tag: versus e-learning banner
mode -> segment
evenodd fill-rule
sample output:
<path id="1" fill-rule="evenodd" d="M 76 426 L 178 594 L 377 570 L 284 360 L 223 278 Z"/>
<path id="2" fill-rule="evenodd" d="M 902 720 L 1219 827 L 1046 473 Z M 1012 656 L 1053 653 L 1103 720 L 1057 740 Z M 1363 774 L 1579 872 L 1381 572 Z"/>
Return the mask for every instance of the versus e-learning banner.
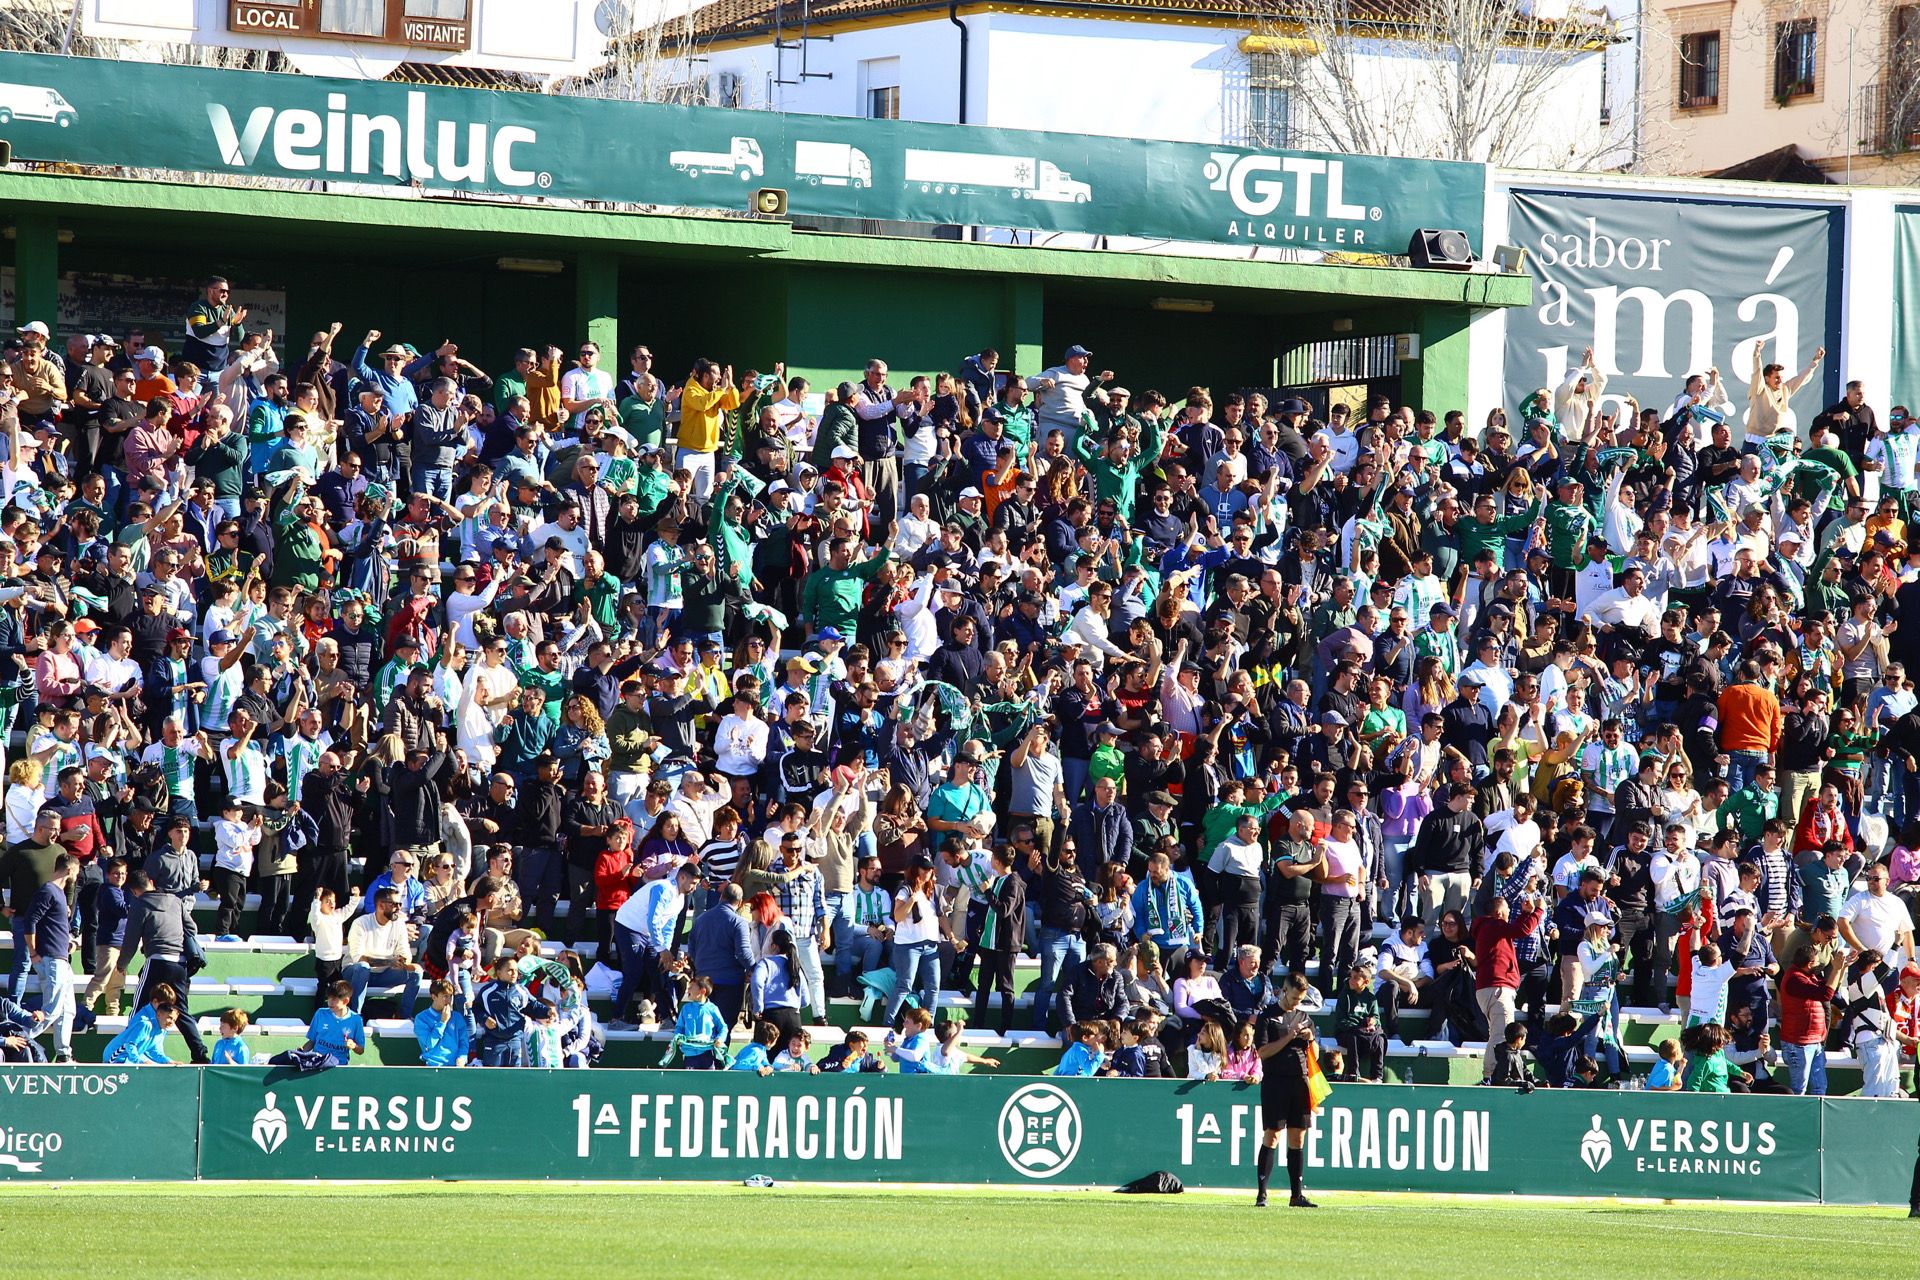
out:
<path id="1" fill-rule="evenodd" d="M 1831 355 L 1792 404 L 1802 424 L 1837 397 L 1845 218 L 1839 205 L 1723 201 L 1691 196 L 1602 195 L 1583 190 L 1511 190 L 1509 241 L 1528 250 L 1527 265 L 1536 283 L 1532 305 L 1506 312 L 1505 399 L 1511 410 L 1539 387 L 1555 388 L 1591 345 L 1611 398 L 1631 393 L 1643 407 L 1667 408 L 1689 375 L 1717 367 L 1736 408 L 1744 415 L 1755 341 L 1765 340 L 1765 361 L 1783 363 L 1795 376 L 1823 345 Z"/>
<path id="2" fill-rule="evenodd" d="M 9 53 L 0 55 L 0 125 L 24 159 L 627 202 L 744 211 L 754 188 L 785 187 L 793 213 L 1400 254 L 1418 227 L 1478 228 L 1483 223 L 1484 167 L 1474 164 L 1241 149 L 1117 138 L 700 108 Z"/>

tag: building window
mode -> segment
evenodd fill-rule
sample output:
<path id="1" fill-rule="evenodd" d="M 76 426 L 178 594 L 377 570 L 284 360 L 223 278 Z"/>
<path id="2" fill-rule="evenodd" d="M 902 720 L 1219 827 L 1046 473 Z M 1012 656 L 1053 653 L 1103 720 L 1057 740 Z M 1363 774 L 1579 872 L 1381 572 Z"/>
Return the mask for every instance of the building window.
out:
<path id="1" fill-rule="evenodd" d="M 1719 31 L 1683 35 L 1680 42 L 1679 105 L 1682 109 L 1695 109 L 1719 106 L 1722 38 Z"/>
<path id="2" fill-rule="evenodd" d="M 861 63 L 861 81 L 863 96 L 863 113 L 868 119 L 897 120 L 901 118 L 900 67 L 899 58 L 881 58 Z"/>
<path id="3" fill-rule="evenodd" d="M 320 29 L 323 33 L 367 37 L 383 37 L 386 33 L 386 0 L 322 0 L 320 8 Z"/>
<path id="4" fill-rule="evenodd" d="M 1818 59 L 1817 24 L 1812 18 L 1775 23 L 1774 97 L 1781 104 L 1792 98 L 1811 96 L 1816 92 Z"/>
<path id="5" fill-rule="evenodd" d="M 1296 85 L 1291 58 L 1281 54 L 1255 53 L 1249 56 L 1248 100 L 1247 104 L 1248 146 L 1279 149 L 1292 145 L 1291 114 L 1291 91 Z"/>

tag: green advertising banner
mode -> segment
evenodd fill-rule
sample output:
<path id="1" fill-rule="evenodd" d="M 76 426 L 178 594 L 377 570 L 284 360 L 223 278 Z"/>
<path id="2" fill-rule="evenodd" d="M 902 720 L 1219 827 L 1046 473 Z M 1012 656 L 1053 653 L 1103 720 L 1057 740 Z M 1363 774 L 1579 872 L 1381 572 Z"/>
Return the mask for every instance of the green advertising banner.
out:
<path id="1" fill-rule="evenodd" d="M 218 1068 L 205 1072 L 200 1175 L 210 1178 L 509 1178 L 728 1180 L 763 1174 L 782 1180 L 1039 1185 L 1115 1185 L 1163 1168 L 1195 1187 L 1250 1187 L 1261 1127 L 1257 1088 L 1195 1082 L 894 1076 L 758 1076 L 730 1073 L 622 1071 L 556 1072 L 357 1068 L 300 1076 L 277 1070 Z M 1540 1091 L 1528 1096 L 1487 1089 L 1375 1086 L 1334 1089 L 1307 1148 L 1311 1185 L 1329 1189 L 1810 1201 L 1820 1197 L 1820 1107 L 1806 1100 Z"/>
<path id="2" fill-rule="evenodd" d="M 1889 386 L 1893 397 L 1911 397 L 1920 385 L 1920 311 L 1914 310 L 1920 307 L 1920 206 L 1900 205 L 1894 209 L 1895 228 L 1892 321 L 1892 355 Z"/>
<path id="3" fill-rule="evenodd" d="M 1241 149 L 1117 138 L 661 105 L 10 53 L 0 55 L 0 123 L 22 159 L 94 164 L 744 211 L 755 187 L 786 188 L 792 213 L 1402 254 L 1417 227 L 1456 227 L 1477 235 L 1482 223 L 1484 167 L 1476 164 Z"/>
<path id="4" fill-rule="evenodd" d="M 1832 1098 L 1821 1100 L 1822 1200 L 1831 1204 L 1885 1205 L 1909 1204 L 1916 1169 L 1920 1169 L 1920 1109 L 1910 1101 L 1887 1101 L 1851 1098 Z"/>
<path id="5" fill-rule="evenodd" d="M 1509 241 L 1528 250 L 1527 266 L 1536 283 L 1532 305 L 1506 312 L 1505 393 L 1509 413 L 1536 389 L 1556 387 L 1591 345 L 1612 408 L 1630 393 L 1642 407 L 1667 410 L 1689 376 L 1715 366 L 1743 420 L 1756 341 L 1766 341 L 1764 361 L 1784 363 L 1796 376 L 1822 345 L 1837 356 L 1841 321 L 1844 212 L 1840 205 L 1724 201 L 1695 196 L 1614 195 L 1581 190 L 1511 190 Z M 1839 363 L 1831 357 L 1792 403 L 1802 427 L 1837 396 Z M 1741 422 L 1733 422 L 1735 441 L 1742 439 Z"/>
<path id="6" fill-rule="evenodd" d="M 168 1181 L 192 1180 L 196 1172 L 199 1073 L 193 1070 L 133 1069 L 114 1067 L 0 1068 L 0 1181 L 48 1182 L 153 1180 Z"/>

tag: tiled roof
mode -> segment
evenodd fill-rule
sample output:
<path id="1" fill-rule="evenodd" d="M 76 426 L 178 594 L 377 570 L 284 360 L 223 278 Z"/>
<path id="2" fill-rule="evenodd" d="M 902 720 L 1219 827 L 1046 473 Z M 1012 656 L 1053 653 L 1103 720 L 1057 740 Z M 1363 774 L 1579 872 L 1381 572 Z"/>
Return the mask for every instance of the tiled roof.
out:
<path id="1" fill-rule="evenodd" d="M 1275 16 L 1271 7 L 1246 0 L 1017 0 L 1015 7 L 1040 11 L 1051 9 L 1098 10 L 1142 16 L 1203 16 L 1251 21 Z M 718 0 L 694 14 L 694 39 L 704 42 L 758 34 L 773 30 L 776 10 L 783 33 L 800 29 L 804 6 L 796 0 L 771 5 L 767 0 Z M 818 0 L 810 5 L 810 22 L 820 24 L 889 15 L 947 11 L 944 0 Z"/>

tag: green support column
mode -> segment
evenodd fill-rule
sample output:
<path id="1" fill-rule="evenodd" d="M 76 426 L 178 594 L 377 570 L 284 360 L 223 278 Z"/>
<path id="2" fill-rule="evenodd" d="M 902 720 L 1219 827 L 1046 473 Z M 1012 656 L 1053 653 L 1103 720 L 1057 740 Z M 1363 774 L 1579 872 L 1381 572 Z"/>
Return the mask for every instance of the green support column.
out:
<path id="1" fill-rule="evenodd" d="M 594 342 L 602 352 L 600 367 L 616 372 L 616 377 L 627 369 L 625 354 L 619 347 L 618 314 L 619 260 L 606 252 L 589 251 L 581 253 L 576 262 L 576 318 L 577 340 Z"/>
<path id="2" fill-rule="evenodd" d="M 1022 375 L 1030 375 L 1046 367 L 1042 342 L 1044 311 L 1044 284 L 1040 280 L 1022 277 L 1008 277 L 1004 283 L 1004 295 L 1000 369 L 1014 369 Z"/>
<path id="3" fill-rule="evenodd" d="M 1460 305 L 1429 305 L 1421 308 L 1418 331 L 1422 346 L 1421 359 L 1402 363 L 1402 398 L 1405 403 L 1443 415 L 1453 409 L 1467 410 L 1470 309 Z"/>
<path id="4" fill-rule="evenodd" d="M 14 323 L 21 326 L 35 319 L 46 323 L 58 342 L 58 226 L 54 216 L 43 212 L 22 210 L 14 218 L 15 243 L 14 247 L 16 310 Z"/>

